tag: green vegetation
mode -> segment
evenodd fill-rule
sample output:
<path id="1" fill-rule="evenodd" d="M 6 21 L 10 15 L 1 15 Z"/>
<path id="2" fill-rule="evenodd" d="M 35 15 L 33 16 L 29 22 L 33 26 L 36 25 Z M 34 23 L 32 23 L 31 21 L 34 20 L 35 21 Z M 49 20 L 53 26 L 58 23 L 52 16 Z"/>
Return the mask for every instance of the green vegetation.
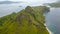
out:
<path id="1" fill-rule="evenodd" d="M 48 5 L 52 7 L 57 7 L 55 8 L 60 7 L 60 1 L 58 2 L 50 3 L 46 3 L 46 5 Z"/>
<path id="2" fill-rule="evenodd" d="M 0 34 L 49 34 L 47 30 L 46 31 L 46 26 L 44 26 L 45 20 L 44 16 L 43 15 L 44 12 L 48 11 L 48 8 L 44 6 L 33 7 L 33 8 L 29 6 L 26 7 L 26 8 L 17 13 L 13 13 L 11 14 L 0 18 Z"/>

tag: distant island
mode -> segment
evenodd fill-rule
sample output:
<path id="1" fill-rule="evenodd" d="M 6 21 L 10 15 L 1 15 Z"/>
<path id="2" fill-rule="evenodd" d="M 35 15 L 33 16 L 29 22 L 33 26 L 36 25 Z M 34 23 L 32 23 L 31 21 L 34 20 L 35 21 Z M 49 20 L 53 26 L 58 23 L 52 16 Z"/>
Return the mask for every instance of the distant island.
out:
<path id="1" fill-rule="evenodd" d="M 21 2 L 17 2 L 9 1 L 0 1 L 0 4 L 7 4 L 18 3 L 22 3 L 22 0 Z"/>
<path id="2" fill-rule="evenodd" d="M 50 3 L 46 3 L 43 5 L 47 5 L 53 7 L 60 7 L 60 1 L 56 1 L 58 2 Z"/>
<path id="3" fill-rule="evenodd" d="M 26 8 L 22 10 L 17 13 L 15 13 L 15 12 L 11 14 L 0 18 L 0 34 L 49 34 L 48 29 L 47 31 L 45 24 L 44 26 L 45 22 L 45 17 L 42 15 L 46 12 L 49 12 L 49 8 L 45 6 L 39 6 L 33 7 L 27 6 Z"/>

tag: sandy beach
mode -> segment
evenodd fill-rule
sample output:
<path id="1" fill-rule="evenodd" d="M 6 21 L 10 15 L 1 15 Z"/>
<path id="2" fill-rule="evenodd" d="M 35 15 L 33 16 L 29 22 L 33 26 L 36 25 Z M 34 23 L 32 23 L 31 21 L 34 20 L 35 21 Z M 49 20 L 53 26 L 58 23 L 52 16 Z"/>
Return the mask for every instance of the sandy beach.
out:
<path id="1" fill-rule="evenodd" d="M 53 34 L 48 28 L 48 27 L 45 28 L 48 30 L 49 34 Z M 45 26 L 47 25 L 45 24 L 44 24 Z"/>

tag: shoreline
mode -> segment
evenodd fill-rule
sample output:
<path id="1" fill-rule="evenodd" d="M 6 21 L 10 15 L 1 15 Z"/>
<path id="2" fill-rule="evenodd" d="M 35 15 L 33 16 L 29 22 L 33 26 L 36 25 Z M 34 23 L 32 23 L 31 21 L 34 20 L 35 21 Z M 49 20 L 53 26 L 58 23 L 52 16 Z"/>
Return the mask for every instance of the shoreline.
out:
<path id="1" fill-rule="evenodd" d="M 48 27 L 45 28 L 48 30 L 49 34 L 53 34 L 48 28 Z M 45 26 L 47 25 L 45 24 L 44 24 Z"/>

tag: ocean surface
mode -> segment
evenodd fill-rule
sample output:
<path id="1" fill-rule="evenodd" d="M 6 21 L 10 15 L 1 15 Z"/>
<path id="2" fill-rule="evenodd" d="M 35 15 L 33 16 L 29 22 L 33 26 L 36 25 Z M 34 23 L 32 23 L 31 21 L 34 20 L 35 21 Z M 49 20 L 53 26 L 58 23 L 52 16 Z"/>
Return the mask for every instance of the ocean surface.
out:
<path id="1" fill-rule="evenodd" d="M 26 3 L 15 3 L 13 4 L 0 4 L 0 17 L 10 14 L 14 12 L 18 12 L 25 8 L 27 5 Z"/>
<path id="2" fill-rule="evenodd" d="M 46 20 L 46 24 L 50 31 L 54 34 L 60 34 L 60 8 L 52 8 L 51 7 L 50 12 L 48 12 L 45 16 Z"/>
<path id="3" fill-rule="evenodd" d="M 40 7 L 41 4 L 29 3 L 14 3 L 10 4 L 0 4 L 0 17 L 1 17 L 5 16 L 14 12 L 18 12 L 22 10 L 23 8 L 24 10 L 26 6 L 38 6 L 39 5 Z"/>

